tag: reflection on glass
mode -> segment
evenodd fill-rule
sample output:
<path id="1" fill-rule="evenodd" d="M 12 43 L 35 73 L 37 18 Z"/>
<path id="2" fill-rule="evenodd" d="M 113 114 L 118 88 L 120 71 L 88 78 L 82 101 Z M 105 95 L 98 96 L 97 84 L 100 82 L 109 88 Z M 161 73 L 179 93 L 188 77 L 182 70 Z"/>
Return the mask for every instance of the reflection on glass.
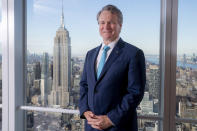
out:
<path id="1" fill-rule="evenodd" d="M 197 37 L 196 39 L 197 29 L 196 24 L 197 20 L 196 15 L 197 9 L 193 6 L 197 4 L 197 1 L 193 0 L 189 2 L 185 0 L 181 0 L 179 1 L 179 5 L 178 28 L 178 32 L 177 53 L 177 60 L 176 81 L 176 115 L 177 117 L 186 118 L 190 118 L 197 119 L 197 55 L 197 47 L 196 43 Z M 194 130 L 196 125 L 193 126 L 193 124 L 187 123 L 181 123 L 177 125 L 177 129 L 183 130 L 185 131 Z"/>
<path id="2" fill-rule="evenodd" d="M 159 122 L 158 121 L 148 120 L 138 119 L 138 131 L 159 131 Z"/>
<path id="3" fill-rule="evenodd" d="M 51 131 L 84 131 L 84 120 L 80 119 L 79 115 L 74 114 L 70 114 L 54 113 L 40 112 L 36 112 L 28 111 L 26 114 L 27 122 L 26 126 L 28 131 L 46 131 L 44 130 Z"/>
<path id="4" fill-rule="evenodd" d="M 85 55 L 88 50 L 99 45 L 101 42 L 99 35 L 97 22 L 95 18 L 97 13 L 103 5 L 110 4 L 103 0 L 99 6 L 95 8 L 96 2 L 89 0 L 84 7 L 84 2 L 78 1 L 78 4 L 72 1 L 68 1 L 62 4 L 61 1 L 37 1 L 27 0 L 27 65 L 26 63 L 27 73 L 26 98 L 27 105 L 40 106 L 59 108 L 78 109 L 79 91 L 80 90 L 79 85 L 85 59 Z M 117 3 L 111 3 L 122 9 L 123 14 L 125 17 L 121 37 L 127 41 L 135 45 L 144 51 L 146 59 L 147 83 L 144 98 L 137 109 L 138 114 L 158 115 L 159 111 L 160 91 L 160 81 L 159 52 L 160 5 L 160 1 L 151 0 L 142 2 L 132 1 L 128 0 L 124 2 L 118 0 Z M 36 117 L 30 113 L 26 113 L 39 121 L 34 121 L 33 124 L 27 123 L 28 126 L 35 128 L 40 127 L 41 130 L 42 118 L 47 119 L 49 113 L 37 113 Z M 54 120 L 54 121 L 68 125 L 75 120 L 75 117 L 71 118 L 69 117 L 65 118 L 69 121 L 62 121 L 58 115 Z M 145 123 L 147 130 L 156 126 L 150 121 L 140 121 L 141 123 Z M 91 8 L 92 12 L 87 12 L 87 8 Z M 28 118 L 28 121 L 33 121 L 33 119 Z M 151 15 L 152 19 L 146 18 Z M 141 129 L 145 127 L 140 125 L 139 125 Z M 63 128 L 63 124 L 62 126 L 57 129 Z M 143 4 L 143 11 L 141 7 Z M 71 46 L 72 48 L 72 55 L 71 52 Z"/>
<path id="5" fill-rule="evenodd" d="M 196 131 L 197 129 L 197 124 L 185 123 L 176 123 L 176 131 Z"/>

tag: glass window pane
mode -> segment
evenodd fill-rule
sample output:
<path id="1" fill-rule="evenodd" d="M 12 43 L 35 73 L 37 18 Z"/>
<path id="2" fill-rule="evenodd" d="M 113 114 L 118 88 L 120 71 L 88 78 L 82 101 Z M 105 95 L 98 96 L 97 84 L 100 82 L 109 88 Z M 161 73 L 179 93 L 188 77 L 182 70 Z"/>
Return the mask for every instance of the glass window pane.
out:
<path id="1" fill-rule="evenodd" d="M 147 83 L 144 98 L 138 107 L 137 112 L 142 115 L 146 114 L 151 115 L 158 115 L 160 102 L 160 78 L 159 51 L 160 15 L 160 0 L 138 1 L 133 1 L 127 0 L 123 2 L 120 0 L 116 1 L 110 0 L 110 2 L 105 0 L 97 1 L 88 0 L 84 5 L 84 1 L 64 1 L 62 6 L 62 1 L 46 0 L 47 1 L 37 0 L 35 1 L 31 0 L 27 0 L 27 61 L 26 65 L 27 69 L 26 102 L 27 105 L 61 108 L 78 109 L 79 91 L 79 83 L 83 69 L 84 62 L 87 51 L 99 45 L 102 41 L 99 32 L 96 16 L 98 12 L 104 5 L 113 4 L 120 8 L 123 14 L 124 20 L 122 30 L 120 35 L 122 39 L 140 48 L 144 51 L 146 60 Z"/>
<path id="2" fill-rule="evenodd" d="M 138 114 L 142 115 L 146 114 L 147 115 L 158 115 L 160 108 L 159 109 L 160 101 L 160 79 L 159 50 L 160 46 L 159 42 L 160 24 L 160 2 L 159 0 L 157 1 L 149 1 L 139 2 L 140 5 L 135 5 L 134 3 L 130 5 L 130 8 L 136 9 L 128 13 L 129 18 L 128 20 L 129 22 L 125 24 L 126 31 L 129 31 L 125 33 L 124 34 L 126 39 L 131 43 L 132 43 L 143 50 L 145 54 L 146 62 L 146 80 L 147 78 L 144 97 L 141 103 L 138 108 Z M 148 4 L 148 6 L 144 7 L 145 5 L 143 4 Z M 144 9 L 140 8 L 142 5 Z M 151 19 L 145 17 L 151 17 Z M 130 31 L 131 35 L 129 36 Z M 131 27 L 128 26 L 130 25 Z"/>
<path id="3" fill-rule="evenodd" d="M 197 7 L 196 9 L 197 1 L 195 0 L 189 0 L 191 1 L 183 0 L 179 0 L 178 17 L 178 32 L 177 53 L 177 61 L 176 82 L 176 114 L 178 117 L 185 118 L 190 118 L 197 119 L 197 66 L 197 43 L 196 45 L 197 37 L 197 25 L 196 27 L 197 19 L 196 15 L 197 11 Z"/>

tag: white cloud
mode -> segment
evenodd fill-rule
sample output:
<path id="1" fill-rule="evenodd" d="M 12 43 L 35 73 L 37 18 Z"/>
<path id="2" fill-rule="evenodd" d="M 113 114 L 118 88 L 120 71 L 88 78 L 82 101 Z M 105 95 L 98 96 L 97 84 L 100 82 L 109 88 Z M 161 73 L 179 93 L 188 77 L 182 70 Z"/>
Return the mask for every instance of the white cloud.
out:
<path id="1" fill-rule="evenodd" d="M 35 13 L 43 14 L 48 13 L 52 13 L 56 12 L 56 8 L 55 10 L 54 4 L 58 2 L 57 0 L 34 0 L 33 7 L 34 14 Z"/>

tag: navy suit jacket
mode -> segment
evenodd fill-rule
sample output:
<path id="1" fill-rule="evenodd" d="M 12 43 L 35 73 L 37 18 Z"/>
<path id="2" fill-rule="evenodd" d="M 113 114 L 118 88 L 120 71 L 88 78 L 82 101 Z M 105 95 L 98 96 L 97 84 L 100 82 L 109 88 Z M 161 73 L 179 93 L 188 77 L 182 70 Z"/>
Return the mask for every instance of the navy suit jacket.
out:
<path id="1" fill-rule="evenodd" d="M 80 83 L 80 102 L 79 100 L 80 117 L 84 119 L 83 113 L 88 110 L 92 112 L 97 115 L 107 115 L 114 124 L 114 126 L 104 130 L 107 131 L 138 131 L 137 124 L 137 116 L 136 109 L 143 97 L 146 79 L 145 71 L 145 60 L 143 51 L 136 47 L 130 44 L 125 42 L 120 38 L 118 42 L 115 46 L 107 60 L 97 81 L 96 77 L 95 64 L 99 50 L 100 50 L 101 46 L 95 48 L 89 51 L 86 56 L 82 77 Z M 86 120 L 85 130 L 88 131 L 98 131 L 89 125 L 88 125 Z"/>

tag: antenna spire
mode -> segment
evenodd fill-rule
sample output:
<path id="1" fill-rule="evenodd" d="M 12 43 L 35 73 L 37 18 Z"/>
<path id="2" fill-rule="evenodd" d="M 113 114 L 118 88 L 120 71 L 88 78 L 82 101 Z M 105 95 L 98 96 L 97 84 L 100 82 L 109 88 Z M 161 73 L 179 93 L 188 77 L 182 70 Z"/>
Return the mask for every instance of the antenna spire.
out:
<path id="1" fill-rule="evenodd" d="M 65 28 L 64 27 L 64 19 L 63 6 L 63 0 L 62 1 L 62 9 L 61 22 L 61 27 Z"/>

